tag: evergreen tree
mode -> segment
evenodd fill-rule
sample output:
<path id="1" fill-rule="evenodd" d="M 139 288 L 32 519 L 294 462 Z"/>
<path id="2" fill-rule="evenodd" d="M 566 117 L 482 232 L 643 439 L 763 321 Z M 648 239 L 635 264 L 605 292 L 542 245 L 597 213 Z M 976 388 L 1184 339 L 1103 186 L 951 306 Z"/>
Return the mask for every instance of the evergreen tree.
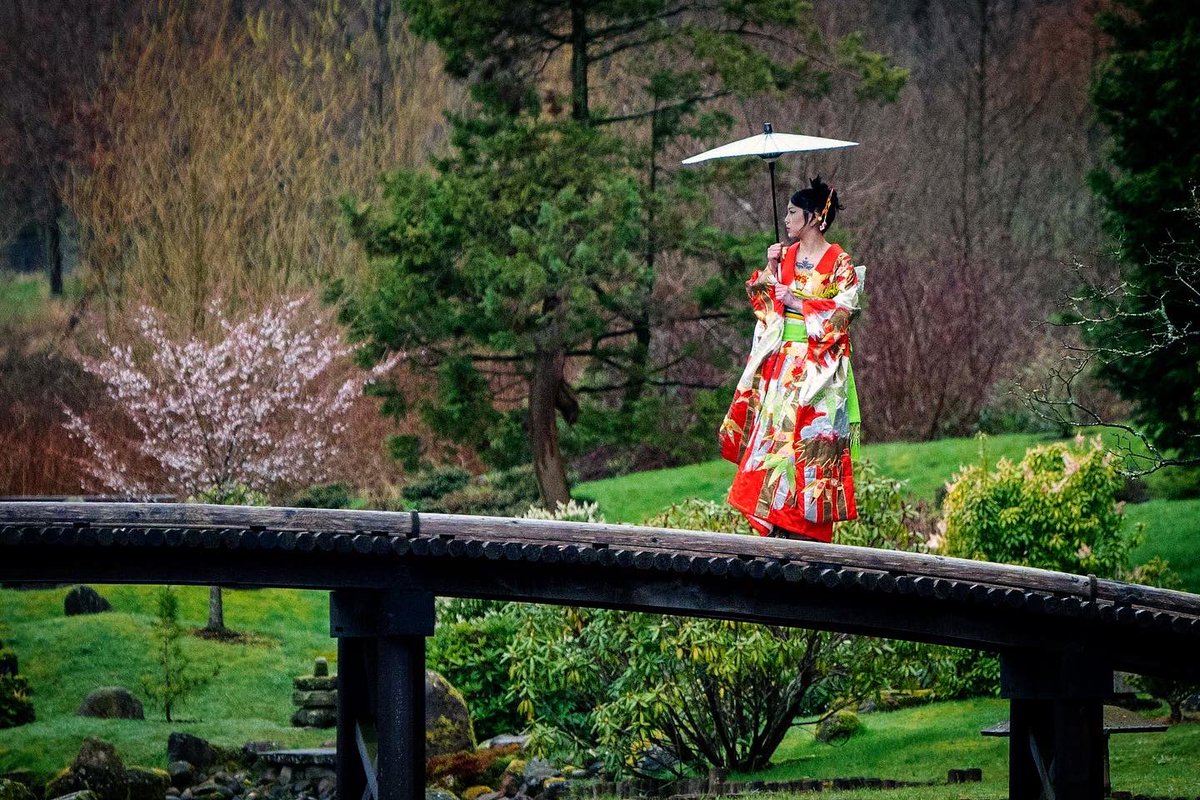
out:
<path id="1" fill-rule="evenodd" d="M 453 137 L 454 153 L 436 163 L 436 175 L 401 170 L 386 180 L 386 208 L 355 207 L 348 209 L 355 233 L 373 258 L 369 287 L 347 302 L 346 318 L 356 332 L 382 350 L 402 351 L 422 366 L 437 368 L 440 398 L 420 410 L 434 429 L 473 446 L 497 467 L 525 462 L 531 455 L 547 507 L 570 499 L 559 447 L 556 411 L 570 423 L 578 413 L 578 402 L 564 373 L 568 357 L 587 357 L 586 344 L 611 326 L 614 308 L 638 281 L 637 247 L 641 209 L 638 187 L 623 169 L 622 142 L 573 123 L 555 124 L 519 119 L 458 120 Z M 520 425 L 519 394 L 507 399 L 492 392 L 486 378 L 498 371 L 517 376 L 526 388 L 527 422 Z M 532 454 L 522 446 L 525 426 Z"/>
<path id="2" fill-rule="evenodd" d="M 1195 193 L 1200 192 L 1200 64 L 1200 5 L 1191 0 L 1122 0 L 1120 7 L 1101 17 L 1101 28 L 1112 40 L 1111 52 L 1092 88 L 1097 116 L 1111 134 L 1110 169 L 1094 173 L 1092 183 L 1106 210 L 1106 225 L 1117 242 L 1122 263 L 1122 293 L 1119 301 L 1102 297 L 1101 310 L 1107 320 L 1087 326 L 1088 343 L 1101 355 L 1100 374 L 1134 405 L 1135 417 L 1155 446 L 1175 451 L 1184 458 L 1200 456 L 1200 300 L 1196 287 L 1200 272 L 1200 221 Z"/>

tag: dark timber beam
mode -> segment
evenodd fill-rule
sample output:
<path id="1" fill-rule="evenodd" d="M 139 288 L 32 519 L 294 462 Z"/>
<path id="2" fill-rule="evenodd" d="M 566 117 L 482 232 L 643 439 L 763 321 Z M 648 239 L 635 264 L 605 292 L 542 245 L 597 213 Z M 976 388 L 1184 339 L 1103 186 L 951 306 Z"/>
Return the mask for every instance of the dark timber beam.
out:
<path id="1" fill-rule="evenodd" d="M 347 800 L 422 800 L 425 790 L 425 638 L 434 632 L 434 597 L 429 593 L 398 590 L 340 590 L 330 593 L 331 635 L 338 638 L 338 669 L 339 701 L 337 737 L 339 797 Z"/>
<path id="2" fill-rule="evenodd" d="M 1103 729 L 1103 703 L 1113 692 L 1113 669 L 1105 662 L 1077 655 L 1032 650 L 1006 651 L 1001 654 L 1001 694 L 1010 700 L 1009 800 L 1101 800 L 1105 795 L 1104 767 L 1107 744 Z"/>

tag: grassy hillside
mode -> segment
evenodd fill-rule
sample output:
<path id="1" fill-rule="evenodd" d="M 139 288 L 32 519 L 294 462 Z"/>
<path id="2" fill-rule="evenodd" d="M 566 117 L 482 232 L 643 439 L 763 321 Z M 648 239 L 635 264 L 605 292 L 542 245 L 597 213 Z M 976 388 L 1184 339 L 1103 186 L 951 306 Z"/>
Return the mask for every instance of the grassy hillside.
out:
<path id="1" fill-rule="evenodd" d="M 0 592 L 0 637 L 17 652 L 21 673 L 30 681 L 38 722 L 0 732 L 0 773 L 23 766 L 45 775 L 67 764 L 84 736 L 95 735 L 114 743 L 127 762 L 164 767 L 167 735 L 174 730 L 190 732 L 220 744 L 238 746 L 251 739 L 268 739 L 295 746 L 313 746 L 332 737 L 332 732 L 290 728 L 292 676 L 310 672 L 315 656 L 334 657 L 336 644 L 328 635 L 328 609 L 326 593 L 278 590 L 226 591 L 226 624 L 235 629 L 253 632 L 259 640 L 252 644 L 224 644 L 192 638 L 185 643 L 187 655 L 197 663 L 212 664 L 220 669 L 214 681 L 174 714 L 184 722 L 165 723 L 160 711 L 147 707 L 145 722 L 77 718 L 73 713 L 90 690 L 102 686 L 122 685 L 142 697 L 141 677 L 155 668 L 149 646 L 155 588 L 103 585 L 97 589 L 114 604 L 112 613 L 78 617 L 63 617 L 63 599 L 68 589 Z M 179 587 L 182 622 L 191 627 L 203 626 L 207 618 L 207 588 Z"/>
<path id="2" fill-rule="evenodd" d="M 914 781 L 945 781 L 948 769 L 982 767 L 984 780 L 981 784 L 902 791 L 904 798 L 1003 798 L 1007 791 L 1007 739 L 981 736 L 979 731 L 1007 718 L 1007 703 L 1001 700 L 979 699 L 932 704 L 924 707 L 860 716 L 865 727 L 849 741 L 833 746 L 816 742 L 811 725 L 794 728 L 776 753 L 771 769 L 755 774 L 753 779 L 772 780 L 866 776 L 883 777 Z M 1113 736 L 1110 749 L 1113 788 L 1159 796 L 1193 795 L 1200 790 L 1200 724 L 1185 724 L 1162 733 Z M 866 792 L 853 795 L 872 796 Z"/>
<path id="3" fill-rule="evenodd" d="M 910 500 L 933 504 L 938 498 L 938 492 L 964 463 L 994 463 L 1003 457 L 1019 461 L 1029 446 L 1052 440 L 1034 435 L 1015 434 L 991 437 L 948 439 L 924 443 L 865 444 L 862 457 L 878 464 L 884 474 L 905 482 Z M 692 497 L 722 502 L 735 470 L 731 463 L 718 460 L 674 469 L 658 470 L 580 484 L 574 494 L 597 501 L 608 521 L 638 523 L 674 502 Z M 1130 523 L 1145 525 L 1146 540 L 1134 553 L 1135 562 L 1141 563 L 1156 555 L 1167 559 L 1190 591 L 1200 593 L 1200 499 L 1168 499 L 1161 497 L 1145 503 L 1126 505 L 1126 516 Z M 1150 476 L 1146 481 L 1151 495 L 1177 496 L 1195 490 L 1186 483 L 1194 473 L 1167 471 Z"/>

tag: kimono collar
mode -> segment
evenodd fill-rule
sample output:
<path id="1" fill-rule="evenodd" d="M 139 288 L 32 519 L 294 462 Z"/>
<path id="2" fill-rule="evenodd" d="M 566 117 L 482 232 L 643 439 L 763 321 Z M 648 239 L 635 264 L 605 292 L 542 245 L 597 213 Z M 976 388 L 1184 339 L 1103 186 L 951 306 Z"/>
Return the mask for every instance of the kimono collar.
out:
<path id="1" fill-rule="evenodd" d="M 786 285 L 791 284 L 795 278 L 796 258 L 799 246 L 799 241 L 788 247 L 781 265 L 780 282 Z M 826 274 L 832 271 L 833 265 L 842 250 L 838 244 L 832 242 L 816 266 L 816 271 Z"/>

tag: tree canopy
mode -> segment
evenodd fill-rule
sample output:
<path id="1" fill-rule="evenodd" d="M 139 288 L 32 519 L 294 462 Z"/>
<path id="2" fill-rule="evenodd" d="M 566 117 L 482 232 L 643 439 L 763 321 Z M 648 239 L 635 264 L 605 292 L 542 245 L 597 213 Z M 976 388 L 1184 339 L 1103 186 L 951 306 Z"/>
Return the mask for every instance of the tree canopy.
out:
<path id="1" fill-rule="evenodd" d="M 1196 193 L 1200 191 L 1200 150 L 1196 146 L 1196 132 L 1200 127 L 1200 97 L 1194 88 L 1200 83 L 1200 7 L 1189 0 L 1123 0 L 1119 7 L 1101 18 L 1101 28 L 1112 40 L 1110 54 L 1094 84 L 1092 93 L 1097 115 L 1111 136 L 1110 168 L 1093 174 L 1093 185 L 1105 208 L 1107 227 L 1116 240 L 1123 263 L 1121 296 L 1101 298 L 1103 320 L 1088 326 L 1088 342 L 1102 354 L 1101 375 L 1134 404 L 1135 415 L 1154 445 L 1194 457 L 1200 456 L 1200 307 L 1196 281 L 1200 274 L 1200 213 L 1196 213 Z"/>

